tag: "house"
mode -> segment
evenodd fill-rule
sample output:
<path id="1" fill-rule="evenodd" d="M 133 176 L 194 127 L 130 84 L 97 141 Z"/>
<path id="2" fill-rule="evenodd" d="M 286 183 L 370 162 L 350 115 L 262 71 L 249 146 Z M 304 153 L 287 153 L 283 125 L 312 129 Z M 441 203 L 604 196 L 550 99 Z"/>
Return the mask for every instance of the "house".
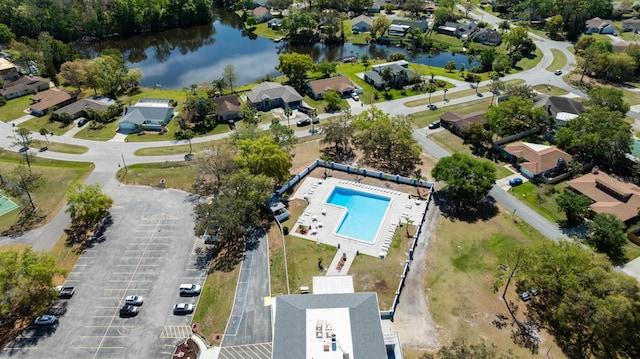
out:
<path id="1" fill-rule="evenodd" d="M 118 132 L 125 133 L 130 133 L 137 132 L 141 130 L 147 130 L 162 131 L 165 126 L 170 122 L 174 114 L 173 100 L 169 99 L 155 98 L 147 98 L 139 100 L 137 104 L 126 108 L 122 117 L 118 122 Z"/>
<path id="2" fill-rule="evenodd" d="M 502 41 L 502 35 L 498 31 L 491 29 L 483 29 L 476 31 L 472 36 L 472 41 L 477 42 L 490 46 L 499 46 Z"/>
<path id="3" fill-rule="evenodd" d="M 391 36 L 399 36 L 404 37 L 409 29 L 410 29 L 410 26 L 406 25 L 398 24 L 391 24 L 388 29 L 387 33 Z"/>
<path id="4" fill-rule="evenodd" d="M 445 113 L 440 116 L 440 121 L 442 126 L 450 131 L 460 137 L 465 138 L 466 134 L 465 133 L 471 124 L 477 123 L 483 126 L 487 126 L 487 122 L 484 116 L 487 111 L 480 111 L 474 112 L 467 114 L 462 115 L 455 112 L 450 111 Z"/>
<path id="5" fill-rule="evenodd" d="M 74 119 L 82 117 L 88 117 L 88 111 L 91 110 L 106 113 L 113 109 L 111 106 L 117 105 L 116 100 L 96 95 L 90 98 L 80 100 L 58 109 L 54 111 L 54 114 L 59 115 L 66 113 L 70 115 Z"/>
<path id="6" fill-rule="evenodd" d="M 348 77 L 344 76 L 338 76 L 334 77 L 311 81 L 308 82 L 307 85 L 310 89 L 311 95 L 314 99 L 321 99 L 326 91 L 331 90 L 335 91 L 344 97 L 359 89 Z"/>
<path id="7" fill-rule="evenodd" d="M 478 27 L 476 23 L 473 21 L 466 24 L 461 25 L 458 29 L 456 36 L 458 36 L 461 40 L 465 41 L 471 38 L 473 34 L 477 31 Z"/>
<path id="8" fill-rule="evenodd" d="M 556 147 L 552 146 L 523 142 L 516 142 L 508 144 L 503 148 L 510 158 L 510 162 L 517 164 L 521 173 L 526 177 L 531 179 L 540 178 L 547 183 L 555 183 L 567 177 L 562 175 L 567 174 L 566 169 L 566 165 L 573 160 L 572 156 Z"/>
<path id="9" fill-rule="evenodd" d="M 602 19 L 598 17 L 593 17 L 595 18 L 590 19 L 585 22 L 585 34 L 599 33 L 600 34 L 613 34 L 615 31 L 614 21 L 607 19 Z"/>
<path id="10" fill-rule="evenodd" d="M 61 89 L 53 88 L 37 93 L 30 98 L 33 102 L 30 108 L 31 114 L 35 116 L 45 116 L 52 107 L 62 107 L 76 101 L 77 96 Z"/>
<path id="11" fill-rule="evenodd" d="M 239 96 L 235 95 L 230 95 L 218 97 L 213 98 L 212 101 L 217 105 L 216 112 L 216 122 L 221 123 L 228 123 L 231 121 L 235 122 L 240 119 L 242 115 L 242 111 L 240 107 Z"/>
<path id="12" fill-rule="evenodd" d="M 247 100 L 257 109 L 263 111 L 268 111 L 274 108 L 284 108 L 288 107 L 295 110 L 302 102 L 303 98 L 293 87 L 272 82 L 263 82 L 252 89 L 247 95 Z"/>
<path id="13" fill-rule="evenodd" d="M 383 330 L 379 312 L 377 294 L 373 292 L 354 293 L 351 276 L 326 276 L 313 278 L 313 294 L 278 295 L 272 303 L 273 332 L 272 351 L 271 359 L 308 358 L 348 358 L 387 359 L 391 357 L 401 359 L 402 355 L 396 334 L 387 330 Z M 308 287 L 303 287 L 300 293 L 308 293 Z M 351 280 L 351 289 L 349 287 L 347 280 Z"/>
<path id="14" fill-rule="evenodd" d="M 572 119 L 584 112 L 584 106 L 580 102 L 566 97 L 554 96 L 544 97 L 540 96 L 534 105 L 543 107 L 547 112 L 547 114 L 555 120 L 555 127 L 564 126 Z"/>
<path id="15" fill-rule="evenodd" d="M 270 12 L 267 8 L 263 6 L 259 6 L 254 9 L 253 8 L 252 15 L 257 21 L 259 23 L 265 22 L 273 18 Z"/>
<path id="16" fill-rule="evenodd" d="M 280 29 L 282 25 L 282 19 L 276 18 L 271 18 L 267 23 L 267 27 L 273 29 Z"/>
<path id="17" fill-rule="evenodd" d="M 438 27 L 437 31 L 438 33 L 450 36 L 458 36 L 458 33 L 459 29 L 462 25 L 456 22 L 445 22 L 445 24 Z"/>
<path id="18" fill-rule="evenodd" d="M 5 82 L 4 87 L 0 89 L 0 96 L 4 97 L 7 100 L 27 95 L 28 94 L 32 94 L 49 89 L 50 85 L 50 81 L 38 76 L 28 75 L 30 76 L 20 76 L 15 81 Z"/>
<path id="19" fill-rule="evenodd" d="M 420 33 L 424 33 L 425 32 L 429 29 L 429 25 L 428 22 L 424 21 L 417 22 L 415 21 L 409 21 L 394 19 L 391 25 L 396 25 L 401 26 L 404 28 L 408 27 L 407 32 L 409 28 L 417 29 Z"/>
<path id="20" fill-rule="evenodd" d="M 5 58 L 0 58 L 0 78 L 5 81 L 10 81 L 17 80 L 20 76 L 17 68 L 15 65 Z"/>
<path id="21" fill-rule="evenodd" d="M 599 171 L 596 166 L 593 172 L 572 180 L 567 183 L 571 189 L 588 197 L 595 203 L 590 204 L 590 209 L 594 214 L 603 213 L 609 213 L 614 215 L 627 225 L 635 223 L 640 217 L 638 210 L 640 207 L 640 187 L 634 184 L 621 181 L 605 173 Z"/>
<path id="22" fill-rule="evenodd" d="M 427 1 L 424 6 L 425 12 L 430 15 L 431 14 L 432 14 L 435 12 L 436 6 L 432 1 Z"/>
<path id="23" fill-rule="evenodd" d="M 352 26 L 352 32 L 356 33 L 357 32 L 370 32 L 373 24 L 373 20 L 372 18 L 365 15 L 359 15 L 351 20 Z"/>
<path id="24" fill-rule="evenodd" d="M 368 71 L 364 73 L 364 79 L 366 82 L 371 84 L 378 89 L 381 89 L 387 86 L 402 86 L 414 81 L 419 77 L 416 73 L 408 68 L 409 63 L 403 60 L 376 65 L 372 67 L 372 71 Z M 391 74 L 391 78 L 388 83 L 384 79 L 383 74 L 388 71 Z"/>
<path id="25" fill-rule="evenodd" d="M 623 29 L 624 31 L 628 31 L 637 32 L 640 28 L 640 20 L 636 18 L 631 18 L 633 19 L 627 19 L 622 21 Z"/>

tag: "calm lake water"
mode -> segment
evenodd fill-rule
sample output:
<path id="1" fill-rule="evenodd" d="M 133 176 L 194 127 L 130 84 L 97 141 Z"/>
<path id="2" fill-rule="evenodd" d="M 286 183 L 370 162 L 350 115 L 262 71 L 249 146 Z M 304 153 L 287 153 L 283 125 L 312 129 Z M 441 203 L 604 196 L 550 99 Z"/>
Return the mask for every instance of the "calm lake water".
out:
<path id="1" fill-rule="evenodd" d="M 231 64 L 235 67 L 237 76 L 237 85 L 252 83 L 268 75 L 278 76 L 279 72 L 275 68 L 278 64 L 278 54 L 292 51 L 309 54 L 315 61 L 336 61 L 347 56 L 359 56 L 366 54 L 372 59 L 383 59 L 396 52 L 401 52 L 407 55 L 408 61 L 442 67 L 450 60 L 454 60 L 459 66 L 469 67 L 466 55 L 447 52 L 433 54 L 431 59 L 427 53 L 413 53 L 401 48 L 376 45 L 376 46 L 347 44 L 333 47 L 317 44 L 311 47 L 290 47 L 285 43 L 276 43 L 269 39 L 258 37 L 244 30 L 243 25 L 234 13 L 219 13 L 211 25 L 196 26 L 186 29 L 176 29 L 154 34 L 136 36 L 123 40 L 104 41 L 99 43 L 81 44 L 77 46 L 79 52 L 86 58 L 93 57 L 105 48 L 116 48 L 124 54 L 128 66 L 132 68 L 140 68 L 143 74 L 142 85 L 147 87 L 160 86 L 171 89 L 180 89 L 191 84 L 199 84 L 212 81 L 221 77 L 224 67 Z"/>

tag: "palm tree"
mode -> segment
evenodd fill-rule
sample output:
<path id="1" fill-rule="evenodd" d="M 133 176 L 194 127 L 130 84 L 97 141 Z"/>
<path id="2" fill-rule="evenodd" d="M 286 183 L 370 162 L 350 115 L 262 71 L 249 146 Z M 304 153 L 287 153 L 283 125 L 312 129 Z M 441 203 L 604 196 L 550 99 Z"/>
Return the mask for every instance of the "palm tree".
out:
<path id="1" fill-rule="evenodd" d="M 292 110 L 288 106 L 284 108 L 284 113 L 287 118 L 288 126 L 289 127 L 290 127 L 290 123 L 289 121 L 290 117 L 292 114 Z"/>
<path id="2" fill-rule="evenodd" d="M 446 102 L 447 102 L 446 95 L 446 94 L 448 91 L 449 90 L 445 87 L 443 90 L 443 101 Z"/>
<path id="3" fill-rule="evenodd" d="M 491 100 L 490 107 L 493 106 L 494 99 L 498 91 L 503 91 L 505 87 L 504 83 L 500 80 L 500 77 L 498 73 L 494 72 L 491 76 L 490 92 L 491 91 L 492 92 L 492 96 Z"/>
<path id="4" fill-rule="evenodd" d="M 509 30 L 510 28 L 510 24 L 508 20 L 505 20 L 499 23 L 499 27 L 501 30 L 502 34 L 504 34 L 505 30 Z"/>
<path id="5" fill-rule="evenodd" d="M 194 132 L 190 129 L 187 129 L 182 131 L 182 137 L 188 140 L 188 141 L 190 148 L 189 154 L 191 154 L 193 152 L 191 140 L 194 136 Z"/>
<path id="6" fill-rule="evenodd" d="M 392 71 L 390 67 L 385 67 L 382 72 L 381 76 L 382 78 L 385 82 L 385 88 L 389 87 L 391 81 L 393 77 L 393 75 Z"/>
<path id="7" fill-rule="evenodd" d="M 39 131 L 40 135 L 44 136 L 46 141 L 47 141 L 47 146 L 45 147 L 48 147 L 50 142 L 49 141 L 47 136 L 48 132 L 48 130 L 44 128 L 41 128 Z"/>
<path id="8" fill-rule="evenodd" d="M 226 85 L 226 83 L 224 79 L 222 78 L 220 78 L 212 81 L 212 85 L 222 94 Z"/>
<path id="9" fill-rule="evenodd" d="M 311 123 L 312 127 L 311 132 L 312 134 L 316 134 L 315 133 L 314 119 L 318 116 L 317 109 L 313 109 L 309 111 L 309 116 L 311 119 Z"/>
<path id="10" fill-rule="evenodd" d="M 431 100 L 431 95 L 436 91 L 436 87 L 434 83 L 431 82 L 427 84 L 425 88 L 427 90 L 425 91 L 429 93 L 429 103 L 431 106 L 432 101 Z"/>

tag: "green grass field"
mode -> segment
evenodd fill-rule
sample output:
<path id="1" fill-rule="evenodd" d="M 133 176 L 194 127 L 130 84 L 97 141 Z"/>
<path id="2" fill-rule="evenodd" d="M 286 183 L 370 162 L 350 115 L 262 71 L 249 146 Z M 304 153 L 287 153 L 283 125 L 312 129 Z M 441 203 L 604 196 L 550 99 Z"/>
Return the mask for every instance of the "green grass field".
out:
<path id="1" fill-rule="evenodd" d="M 533 86 L 533 87 L 535 91 L 551 96 L 562 96 L 568 94 L 568 91 L 552 85 L 544 85 L 540 84 Z"/>
<path id="2" fill-rule="evenodd" d="M 46 115 L 41 117 L 35 117 L 17 126 L 23 128 L 25 128 L 38 134 L 43 127 L 49 135 L 51 132 L 55 135 L 61 135 L 75 127 L 75 124 L 65 125 L 60 122 L 54 121 L 50 121 L 50 115 Z"/>
<path id="3" fill-rule="evenodd" d="M 48 146 L 47 142 L 43 140 L 33 140 L 32 145 L 32 149 L 39 149 L 46 146 L 48 147 L 48 151 L 55 152 L 65 153 L 70 154 L 81 154 L 85 153 L 89 150 L 88 147 L 84 146 L 67 144 L 55 142 L 49 142 Z"/>
<path id="4" fill-rule="evenodd" d="M 556 223 L 564 218 L 564 214 L 559 209 L 556 204 L 555 199 L 556 196 L 563 191 L 566 186 L 565 182 L 555 185 L 546 185 L 542 184 L 537 186 L 530 182 L 526 182 L 521 185 L 516 187 L 513 187 L 508 191 L 512 194 L 551 222 Z"/>
<path id="5" fill-rule="evenodd" d="M 7 102 L 5 105 L 0 107 L 0 120 L 4 122 L 8 122 L 29 114 L 24 112 L 31 104 L 30 95 L 25 96 L 9 100 Z"/>
<path id="6" fill-rule="evenodd" d="M 553 60 L 551 64 L 545 69 L 548 71 L 553 72 L 564 67 L 567 63 L 567 59 L 565 55 L 562 51 L 555 49 L 551 49 L 551 51 L 553 55 Z"/>
<path id="7" fill-rule="evenodd" d="M 126 184 L 150 186 L 157 186 L 161 180 L 164 180 L 166 188 L 174 188 L 186 191 L 193 191 L 192 187 L 196 180 L 197 168 L 194 162 L 181 161 L 183 162 L 168 162 L 160 163 L 138 164 L 128 166 L 119 170 L 116 175 L 119 181 Z"/>
<path id="8" fill-rule="evenodd" d="M 80 131 L 74 135 L 74 138 L 84 139 L 96 141 L 107 141 L 111 139 L 115 136 L 117 129 L 117 120 L 106 124 L 99 124 L 98 126 L 94 126 L 92 122 L 88 124 Z"/>

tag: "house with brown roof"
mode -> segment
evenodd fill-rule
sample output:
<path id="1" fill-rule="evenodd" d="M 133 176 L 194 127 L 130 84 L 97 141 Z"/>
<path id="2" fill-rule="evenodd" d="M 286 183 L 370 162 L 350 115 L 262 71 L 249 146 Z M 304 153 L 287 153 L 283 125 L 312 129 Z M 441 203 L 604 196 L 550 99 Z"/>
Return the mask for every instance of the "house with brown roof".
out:
<path id="1" fill-rule="evenodd" d="M 0 96 L 4 97 L 7 100 L 27 95 L 28 94 L 32 94 L 49 89 L 50 85 L 50 81 L 41 77 L 29 75 L 30 76 L 21 76 L 14 81 L 9 82 L 5 82 L 4 87 L 0 89 Z"/>
<path id="2" fill-rule="evenodd" d="M 120 109 L 117 108 L 117 101 L 113 99 L 97 95 L 74 102 L 60 108 L 54 111 L 54 114 L 59 115 L 65 113 L 71 116 L 74 120 L 80 117 L 88 117 L 88 112 L 93 111 L 105 113 L 109 112 L 111 116 L 115 115 Z"/>
<path id="3" fill-rule="evenodd" d="M 307 82 L 307 85 L 311 92 L 311 96 L 315 99 L 321 99 L 326 91 L 332 90 L 338 93 L 342 96 L 347 96 L 353 92 L 359 89 L 348 77 L 344 76 L 338 76 L 336 77 L 326 78 Z"/>
<path id="4" fill-rule="evenodd" d="M 465 138 L 465 133 L 471 124 L 476 123 L 486 126 L 487 122 L 484 116 L 487 111 L 479 111 L 467 114 L 462 115 L 456 112 L 451 111 L 445 113 L 440 116 L 440 121 L 442 126 L 450 131 L 460 137 Z"/>
<path id="5" fill-rule="evenodd" d="M 623 182 L 605 173 L 598 171 L 597 168 L 593 172 L 572 180 L 568 182 L 569 188 L 588 197 L 595 203 L 590 204 L 590 209 L 594 214 L 603 213 L 609 213 L 614 215 L 627 225 L 634 223 L 640 218 L 638 211 L 640 207 L 640 187 L 631 183 Z"/>
<path id="6" fill-rule="evenodd" d="M 572 156 L 556 147 L 552 146 L 523 142 L 516 142 L 506 145 L 503 149 L 509 155 L 511 162 L 515 163 L 519 168 L 520 172 L 526 177 L 531 179 L 538 178 L 547 183 L 556 183 L 568 176 L 566 169 L 569 162 L 573 161 Z"/>
<path id="7" fill-rule="evenodd" d="M 256 19 L 258 23 L 260 23 L 268 21 L 273 17 L 269 10 L 264 6 L 260 6 L 255 8 L 252 12 L 252 16 Z"/>
<path id="8" fill-rule="evenodd" d="M 216 97 L 211 100 L 217 105 L 216 112 L 217 119 L 216 120 L 218 123 L 223 122 L 229 123 L 231 121 L 237 121 L 242 116 L 242 111 L 240 107 L 239 98 L 236 94 L 224 96 Z"/>
<path id="9" fill-rule="evenodd" d="M 34 95 L 30 98 L 33 102 L 30 108 L 31 114 L 35 116 L 43 116 L 47 114 L 49 110 L 53 107 L 59 108 L 75 102 L 78 96 L 61 89 L 56 88 L 52 88 Z"/>

